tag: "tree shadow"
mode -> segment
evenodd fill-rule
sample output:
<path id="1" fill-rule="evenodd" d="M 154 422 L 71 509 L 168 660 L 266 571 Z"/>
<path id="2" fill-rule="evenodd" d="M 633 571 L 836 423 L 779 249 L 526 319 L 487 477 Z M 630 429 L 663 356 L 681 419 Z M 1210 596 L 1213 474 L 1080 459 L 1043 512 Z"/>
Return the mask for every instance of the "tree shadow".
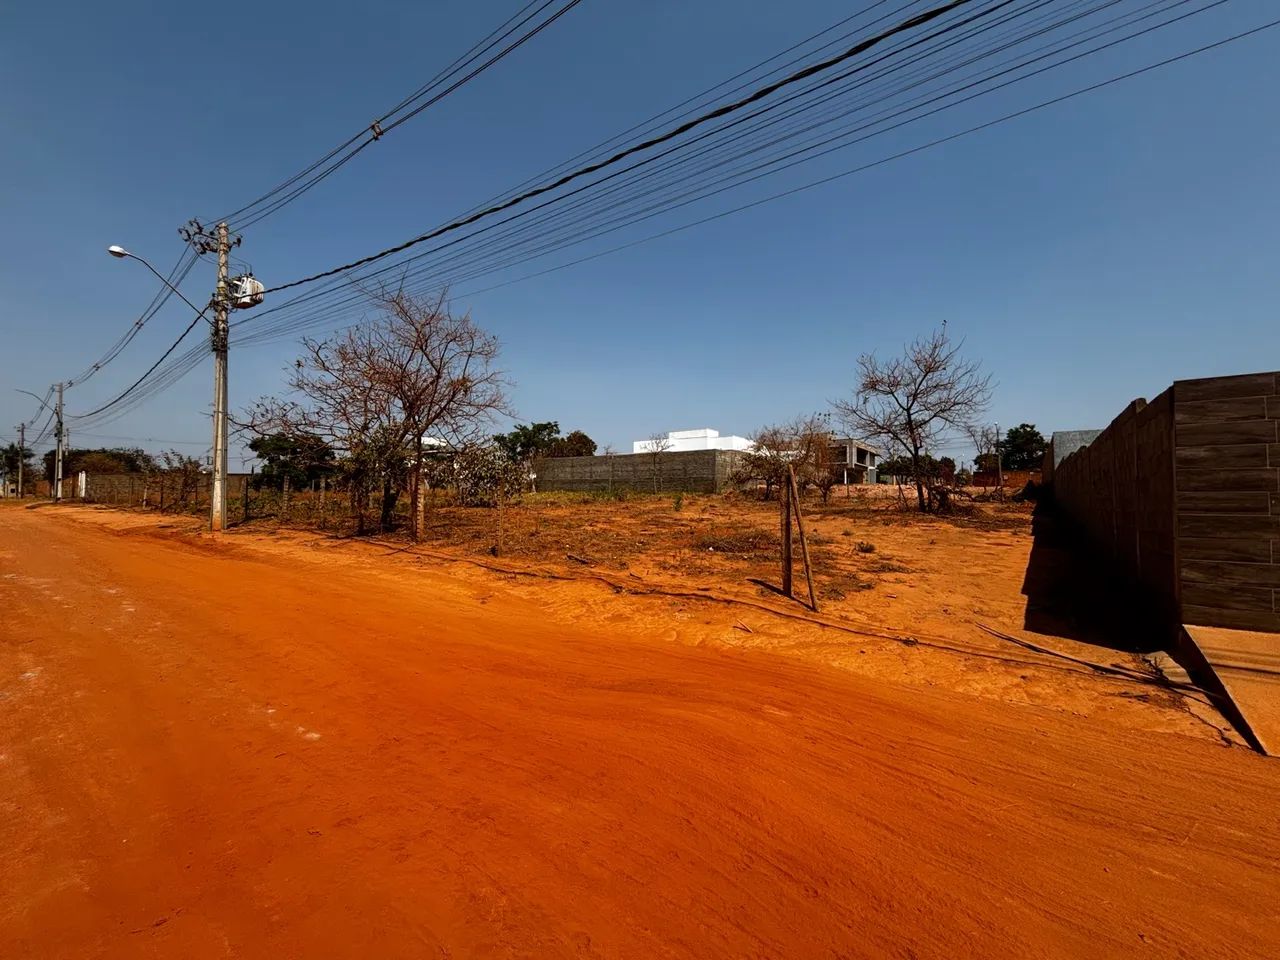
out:
<path id="1" fill-rule="evenodd" d="M 1105 557 L 1084 540 L 1072 523 L 1047 500 L 1039 501 L 1032 516 L 1033 544 L 1021 591 L 1027 598 L 1023 625 L 1026 630 L 1126 652 L 1149 653 L 1169 648 L 1167 624 L 1144 592 L 1110 566 Z"/>

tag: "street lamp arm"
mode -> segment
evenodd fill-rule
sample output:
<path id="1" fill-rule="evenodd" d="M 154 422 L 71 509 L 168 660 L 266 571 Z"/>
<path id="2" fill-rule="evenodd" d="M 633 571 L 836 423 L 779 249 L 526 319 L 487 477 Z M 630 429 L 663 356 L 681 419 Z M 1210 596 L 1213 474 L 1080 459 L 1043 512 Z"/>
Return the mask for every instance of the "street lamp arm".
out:
<path id="1" fill-rule="evenodd" d="M 113 246 L 107 249 L 114 256 L 120 258 L 129 258 L 137 260 L 145 266 L 170 290 L 174 293 L 193 310 L 202 315 L 205 311 L 194 304 L 173 284 L 150 264 L 146 259 L 117 246 Z M 207 323 L 214 323 L 209 318 L 205 317 Z"/>
<path id="2" fill-rule="evenodd" d="M 47 409 L 48 405 L 44 399 L 30 391 L 19 388 L 14 388 L 16 392 L 21 393 L 36 399 L 42 409 Z"/>

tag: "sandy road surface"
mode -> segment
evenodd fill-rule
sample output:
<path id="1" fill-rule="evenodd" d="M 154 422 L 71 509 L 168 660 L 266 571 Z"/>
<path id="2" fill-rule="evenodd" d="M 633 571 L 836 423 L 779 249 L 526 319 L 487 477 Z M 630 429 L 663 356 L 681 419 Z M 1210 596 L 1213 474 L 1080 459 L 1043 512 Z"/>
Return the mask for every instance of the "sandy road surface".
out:
<path id="1" fill-rule="evenodd" d="M 789 659 L 620 638 L 590 624 L 555 626 L 530 601 L 502 593 L 466 595 L 430 569 L 403 583 L 202 544 L 120 534 L 70 523 L 50 510 L 0 509 L 0 957 L 966 957 L 1269 957 L 1280 947 L 1280 763 L 1177 735 L 1138 732 L 1044 710 L 877 682 Z"/>

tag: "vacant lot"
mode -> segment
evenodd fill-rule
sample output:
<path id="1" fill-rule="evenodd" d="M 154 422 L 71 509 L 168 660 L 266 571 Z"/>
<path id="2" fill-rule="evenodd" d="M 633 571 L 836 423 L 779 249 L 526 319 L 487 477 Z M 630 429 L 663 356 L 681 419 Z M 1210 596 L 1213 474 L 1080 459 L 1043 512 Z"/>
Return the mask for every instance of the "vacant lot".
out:
<path id="1" fill-rule="evenodd" d="M 1280 927 L 1272 890 L 1280 859 L 1274 804 L 1280 767 L 1243 749 L 1227 747 L 1182 708 L 1135 698 L 1153 688 L 1007 645 L 1008 658 L 974 652 L 969 641 L 905 644 L 894 631 L 819 625 L 781 615 L 795 606 L 727 576 L 703 592 L 680 571 L 593 570 L 576 561 L 544 565 L 310 536 L 242 532 L 214 542 L 133 514 L 0 508 L 0 845 L 0 956 L 689 957 L 1272 956 Z M 950 578 L 910 551 L 905 527 L 889 556 L 941 584 Z M 1014 553 L 1025 535 L 943 524 L 923 539 L 1010 537 Z M 908 595 L 887 572 L 858 597 Z M 1038 688 L 1065 690 L 1073 706 L 1032 704 Z M 988 683 L 979 697 L 955 693 L 945 677 Z M 992 679 L 1026 674 L 1033 697 Z M 1178 720 L 1192 736 L 1152 731 Z"/>
<path id="2" fill-rule="evenodd" d="M 354 555 L 399 567 L 453 562 L 454 577 L 505 578 L 506 587 L 568 620 L 604 618 L 611 628 L 693 644 L 769 649 L 876 677 L 1050 707 L 1139 726 L 1220 740 L 1235 737 L 1200 694 L 1182 695 L 1154 682 L 1150 665 L 1136 654 L 1152 641 L 1121 615 L 1093 616 L 1118 598 L 1095 596 L 1071 582 L 1069 564 L 1032 538 L 1032 504 L 979 501 L 941 518 L 901 509 L 889 487 L 854 487 L 835 492 L 826 505 L 815 495 L 803 501 L 822 616 L 810 618 L 803 604 L 780 597 L 779 505 L 739 495 L 634 496 L 622 501 L 583 494 L 536 494 L 502 510 L 433 505 L 423 541 L 413 545 L 403 535 L 352 541 L 330 496 L 328 529 L 318 529 L 315 498 L 294 497 L 289 524 L 269 515 L 238 526 L 229 539 L 236 543 L 288 552 L 302 562 L 350 560 Z M 154 529 L 155 516 L 96 511 L 95 521 Z M 168 517 L 160 521 L 171 532 L 200 530 L 200 519 Z M 1031 642 L 1047 654 L 995 636 L 991 630 Z M 1050 597 L 1038 588 L 1046 581 L 1068 585 Z M 1086 661 L 1127 675 L 1103 675 L 1078 661 Z M 797 558 L 797 596 L 806 596 Z M 270 507 L 269 497 L 260 497 L 254 507 Z"/>

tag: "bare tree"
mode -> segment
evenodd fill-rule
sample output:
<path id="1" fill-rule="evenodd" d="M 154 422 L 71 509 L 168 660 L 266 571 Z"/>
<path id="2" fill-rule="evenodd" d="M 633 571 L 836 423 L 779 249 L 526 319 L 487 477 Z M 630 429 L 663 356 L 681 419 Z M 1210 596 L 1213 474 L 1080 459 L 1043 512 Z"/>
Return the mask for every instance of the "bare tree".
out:
<path id="1" fill-rule="evenodd" d="M 999 444 L 999 435 L 998 430 L 994 425 L 979 423 L 974 423 L 967 429 L 967 434 L 975 449 L 975 466 L 980 471 L 989 471 L 994 472 L 996 468 L 996 454 Z"/>
<path id="2" fill-rule="evenodd" d="M 162 485 L 166 476 L 173 478 L 176 482 L 176 491 L 170 503 L 175 510 L 186 510 L 198 495 L 201 463 L 198 459 L 175 450 L 162 452 L 160 459 L 162 472 L 161 477 Z"/>
<path id="3" fill-rule="evenodd" d="M 823 505 L 828 504 L 831 491 L 840 481 L 840 477 L 837 471 L 838 466 L 830 434 L 826 433 L 821 438 L 821 442 L 814 446 L 811 463 L 813 476 L 813 484 L 819 489 Z"/>
<path id="4" fill-rule="evenodd" d="M 646 443 L 647 451 L 652 459 L 654 492 L 659 493 L 661 480 L 661 460 L 663 455 L 672 448 L 673 444 L 668 435 L 661 433 L 655 433 L 650 435 Z"/>
<path id="5" fill-rule="evenodd" d="M 787 480 L 788 466 L 795 470 L 798 487 L 818 486 L 825 502 L 834 481 L 831 450 L 832 437 L 824 418 L 819 415 L 802 415 L 784 423 L 762 427 L 752 435 L 753 447 L 741 455 L 735 477 L 736 482 L 764 482 L 766 500 L 771 498 L 775 487 L 780 488 Z M 831 483 L 823 483 L 829 478 L 833 479 Z"/>
<path id="6" fill-rule="evenodd" d="M 959 357 L 960 344 L 951 344 L 945 327 L 909 345 L 902 356 L 883 361 L 867 354 L 858 359 L 858 382 L 852 399 L 833 401 L 833 407 L 853 434 L 880 441 L 910 458 L 918 506 L 923 513 L 934 507 L 932 492 L 926 497 L 927 480 L 923 452 L 931 445 L 937 445 L 946 427 L 968 432 L 990 402 L 991 376 L 982 373 L 980 363 Z"/>
<path id="7" fill-rule="evenodd" d="M 381 486 L 380 529 L 391 529 L 398 492 L 407 489 L 412 507 L 414 537 L 421 536 L 424 499 L 418 496 L 425 445 L 443 443 L 458 447 L 477 442 L 497 414 L 507 412 L 504 375 L 494 367 L 499 351 L 497 339 L 474 324 L 469 314 L 455 315 L 449 311 L 446 294 L 418 298 L 400 289 L 387 288 L 368 293 L 378 313 L 343 332 L 323 340 L 303 339 L 303 355 L 289 372 L 290 397 L 259 399 L 248 412 L 248 427 L 255 433 L 309 434 L 320 437 L 344 455 L 343 465 L 359 530 L 363 532 L 370 494 Z"/>

